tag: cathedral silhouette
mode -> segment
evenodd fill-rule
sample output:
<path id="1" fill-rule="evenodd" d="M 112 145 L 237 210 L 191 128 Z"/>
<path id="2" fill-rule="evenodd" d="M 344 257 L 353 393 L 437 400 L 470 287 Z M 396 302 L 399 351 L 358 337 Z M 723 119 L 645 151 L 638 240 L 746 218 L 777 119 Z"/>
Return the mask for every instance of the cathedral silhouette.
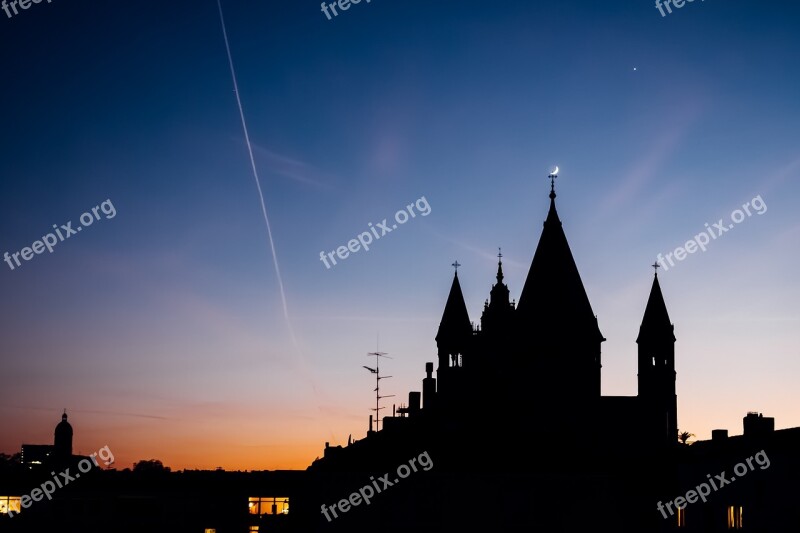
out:
<path id="1" fill-rule="evenodd" d="M 575 532 L 611 526 L 614 531 L 721 531 L 741 520 L 744 506 L 754 511 L 750 526 L 781 523 L 766 511 L 784 504 L 780 496 L 768 503 L 759 497 L 748 499 L 732 488 L 701 508 L 670 508 L 672 514 L 659 513 L 657 506 L 686 492 L 687 472 L 715 464 L 733 449 L 752 455 L 766 437 L 796 444 L 800 430 L 748 432 L 745 418 L 745 436 L 727 439 L 727 432 L 715 432 L 715 442 L 699 443 L 695 450 L 707 449 L 700 459 L 678 440 L 675 352 L 676 339 L 656 270 L 636 340 L 638 348 L 638 390 L 636 396 L 602 396 L 601 391 L 601 346 L 604 341 L 556 209 L 555 176 L 551 175 L 550 205 L 528 274 L 516 304 L 504 280 L 502 254 L 498 254 L 497 273 L 477 326 L 471 321 L 456 269 L 435 340 L 437 345 L 436 378 L 428 361 L 421 391 L 409 391 L 407 406 L 384 418 L 382 431 L 368 431 L 367 438 L 339 446 L 326 445 L 324 456 L 309 467 L 311 490 L 295 499 L 293 510 L 305 518 L 308 530 L 331 531 L 367 530 L 370 524 L 381 523 L 380 531 L 448 531 L 459 528 L 511 531 L 529 530 Z M 343 499 L 384 472 L 396 480 L 366 505 Z M 426 452 L 436 466 L 404 477 L 400 466 Z M 339 514 L 331 520 L 331 508 Z"/>

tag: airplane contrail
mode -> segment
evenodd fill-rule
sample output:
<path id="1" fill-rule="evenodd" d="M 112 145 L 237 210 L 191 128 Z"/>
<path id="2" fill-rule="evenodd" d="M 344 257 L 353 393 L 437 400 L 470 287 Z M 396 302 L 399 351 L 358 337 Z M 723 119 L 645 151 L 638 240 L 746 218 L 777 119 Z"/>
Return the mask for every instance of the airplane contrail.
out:
<path id="1" fill-rule="evenodd" d="M 319 403 L 319 393 L 314 379 L 308 367 L 296 337 L 289 314 L 286 297 L 269 218 L 260 182 L 254 157 L 252 145 L 250 140 L 240 95 L 225 23 L 221 4 L 221 0 L 217 1 L 224 40 L 237 103 L 252 170 L 258 192 L 263 215 L 266 225 L 269 242 L 282 302 L 283 312 L 292 343 L 299 356 L 302 371 L 310 382 Z"/>
<path id="2" fill-rule="evenodd" d="M 263 215 L 265 220 L 272 256 L 280 291 L 284 315 L 288 322 L 289 319 L 288 308 L 283 283 L 276 252 L 269 218 L 266 207 L 254 158 L 252 146 L 250 140 L 242 105 L 238 89 L 238 85 L 231 53 L 221 4 L 221 0 L 217 0 L 222 28 L 235 94 L 250 160 L 255 182 L 258 192 Z"/>

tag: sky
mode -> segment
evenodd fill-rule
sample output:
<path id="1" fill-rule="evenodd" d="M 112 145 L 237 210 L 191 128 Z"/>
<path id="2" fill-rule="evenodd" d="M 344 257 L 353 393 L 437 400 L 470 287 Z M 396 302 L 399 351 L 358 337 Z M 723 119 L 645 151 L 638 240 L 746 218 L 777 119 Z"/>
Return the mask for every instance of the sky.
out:
<path id="1" fill-rule="evenodd" d="M 675 330 L 679 428 L 705 440 L 718 427 L 739 435 L 748 410 L 776 418 L 776 428 L 800 427 L 800 285 L 796 282 L 800 246 L 800 98 L 800 4 L 791 1 L 711 0 L 683 4 L 662 15 L 652 1 L 486 2 L 362 1 L 328 19 L 318 1 L 222 0 L 226 28 L 258 179 L 257 185 L 244 135 L 216 0 L 130 1 L 52 0 L 0 17 L 0 155 L 0 253 L 9 254 L 0 267 L 0 453 L 17 453 L 22 443 L 49 444 L 65 407 L 74 430 L 74 452 L 87 454 L 109 445 L 120 469 L 144 459 L 158 459 L 171 468 L 304 469 L 330 444 L 365 437 L 375 393 L 368 352 L 388 352 L 385 406 L 406 402 L 408 390 L 420 390 L 426 362 L 437 360 L 434 339 L 452 280 L 455 260 L 471 319 L 477 322 L 495 276 L 499 246 L 511 297 L 518 299 L 549 207 L 547 172 L 559 165 L 557 208 L 602 334 L 603 395 L 636 395 L 636 338 L 653 278 L 652 264 L 663 254 L 659 279 Z M 335 251 L 386 219 L 390 231 L 342 259 Z M 674 250 L 719 223 L 728 230 L 685 257 Z M 59 241 L 14 256 L 58 229 Z M 392 229 L 395 212 L 415 206 L 414 216 Z"/>

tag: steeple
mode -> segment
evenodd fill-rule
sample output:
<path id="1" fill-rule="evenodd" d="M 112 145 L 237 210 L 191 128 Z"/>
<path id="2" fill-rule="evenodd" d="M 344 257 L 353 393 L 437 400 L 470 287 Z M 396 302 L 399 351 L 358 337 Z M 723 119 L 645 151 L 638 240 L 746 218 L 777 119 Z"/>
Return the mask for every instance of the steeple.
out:
<path id="1" fill-rule="evenodd" d="M 502 268 L 502 254 L 500 249 L 498 247 L 498 268 L 496 276 L 497 283 L 492 288 L 490 292 L 490 308 L 495 309 L 503 309 L 509 307 L 509 290 L 506 284 L 503 283 L 504 276 Z"/>
<path id="2" fill-rule="evenodd" d="M 600 331 L 556 209 L 554 182 L 557 170 L 551 173 L 550 207 L 515 313 L 518 343 L 515 360 L 524 366 L 521 372 L 542 376 L 533 386 L 539 402 L 550 398 L 569 396 L 575 405 L 587 405 L 601 397 L 601 344 L 605 339 Z"/>
<path id="3" fill-rule="evenodd" d="M 656 271 L 650 293 L 640 328 L 639 335 L 636 342 L 638 343 L 644 340 L 664 340 L 673 342 L 676 340 L 673 333 L 673 329 L 660 286 Z"/>
<path id="4" fill-rule="evenodd" d="M 482 331 L 492 334 L 499 333 L 511 324 L 513 317 L 513 306 L 509 301 L 510 293 L 508 287 L 503 282 L 504 276 L 502 268 L 502 252 L 498 248 L 498 265 L 496 277 L 497 283 L 492 286 L 490 293 L 490 300 L 486 302 L 481 319 Z"/>
<path id="5" fill-rule="evenodd" d="M 642 404 L 644 437 L 655 444 L 669 446 L 677 443 L 677 410 L 674 327 L 670 321 L 656 271 L 636 342 L 638 346 L 638 395 Z"/>
<path id="6" fill-rule="evenodd" d="M 440 367 L 449 365 L 446 356 L 461 354 L 467 346 L 472 335 L 472 327 L 458 277 L 456 265 L 460 266 L 457 261 L 453 265 L 456 269 L 448 298 L 445 307 L 436 338 L 440 359 Z"/>
<path id="7" fill-rule="evenodd" d="M 498 248 L 498 271 L 496 276 L 497 282 L 498 284 L 502 283 L 504 278 L 502 268 L 502 253 L 500 248 Z"/>
<path id="8" fill-rule="evenodd" d="M 536 324 L 542 331 L 553 331 L 553 328 L 562 329 L 567 325 L 572 335 L 579 334 L 595 342 L 605 341 L 600 331 L 558 215 L 555 204 L 556 193 L 551 182 L 550 206 L 531 266 L 520 296 L 517 309 L 523 324 Z"/>

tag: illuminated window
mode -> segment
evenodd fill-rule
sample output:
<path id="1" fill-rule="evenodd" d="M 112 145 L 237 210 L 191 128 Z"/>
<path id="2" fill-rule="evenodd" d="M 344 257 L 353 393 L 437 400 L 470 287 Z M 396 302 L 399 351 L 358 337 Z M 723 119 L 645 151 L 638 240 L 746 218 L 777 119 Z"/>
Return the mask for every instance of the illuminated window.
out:
<path id="1" fill-rule="evenodd" d="M 289 510 L 289 497 L 250 497 L 248 504 L 250 514 L 259 516 L 264 515 L 288 514 Z"/>
<path id="2" fill-rule="evenodd" d="M 677 511 L 677 527 L 682 528 L 686 526 L 685 521 L 685 508 L 678 508 Z"/>
<path id="3" fill-rule="evenodd" d="M 743 506 L 729 506 L 728 508 L 727 517 L 728 529 L 743 529 Z"/>
<path id="4" fill-rule="evenodd" d="M 250 526 L 250 530 L 249 530 L 251 533 L 260 531 L 259 530 L 259 526 L 257 525 L 252 525 L 254 526 Z"/>
<path id="5" fill-rule="evenodd" d="M 203 531 L 206 533 L 216 533 L 216 529 L 211 528 L 207 528 Z"/>
<path id="6" fill-rule="evenodd" d="M 7 514 L 10 512 L 16 513 L 20 513 L 21 507 L 20 503 L 21 501 L 21 497 L 0 496 L 0 514 Z"/>

